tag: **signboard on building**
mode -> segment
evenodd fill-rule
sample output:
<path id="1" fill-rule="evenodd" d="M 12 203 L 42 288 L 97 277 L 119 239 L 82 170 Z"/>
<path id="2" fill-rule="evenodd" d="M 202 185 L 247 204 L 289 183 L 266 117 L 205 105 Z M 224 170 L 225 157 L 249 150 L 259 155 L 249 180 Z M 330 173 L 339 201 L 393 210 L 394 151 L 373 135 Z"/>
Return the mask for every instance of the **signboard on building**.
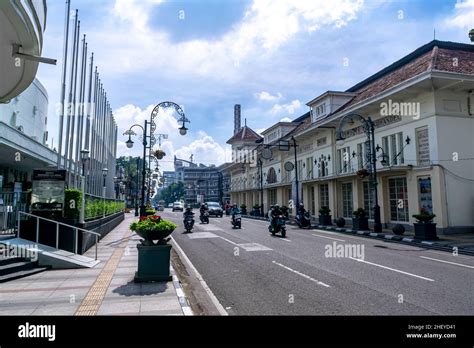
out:
<path id="1" fill-rule="evenodd" d="M 32 195 L 31 202 L 31 211 L 62 211 L 64 207 L 64 198 L 66 175 L 66 170 L 34 170 L 33 175 Z"/>
<path id="2" fill-rule="evenodd" d="M 429 165 L 430 163 L 430 158 L 429 137 L 428 128 L 424 127 L 426 128 L 417 129 L 416 131 L 417 147 L 417 153 L 418 165 L 422 166 L 425 165 Z"/>

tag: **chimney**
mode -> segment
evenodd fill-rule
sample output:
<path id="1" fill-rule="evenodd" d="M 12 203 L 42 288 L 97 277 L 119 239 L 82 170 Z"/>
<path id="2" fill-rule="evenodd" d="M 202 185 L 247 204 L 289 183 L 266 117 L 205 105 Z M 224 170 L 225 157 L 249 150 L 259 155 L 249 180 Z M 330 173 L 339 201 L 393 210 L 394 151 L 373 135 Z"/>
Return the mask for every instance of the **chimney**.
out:
<path id="1" fill-rule="evenodd" d="M 234 106 L 234 135 L 239 132 L 242 127 L 241 126 L 241 106 L 242 105 L 238 104 Z"/>

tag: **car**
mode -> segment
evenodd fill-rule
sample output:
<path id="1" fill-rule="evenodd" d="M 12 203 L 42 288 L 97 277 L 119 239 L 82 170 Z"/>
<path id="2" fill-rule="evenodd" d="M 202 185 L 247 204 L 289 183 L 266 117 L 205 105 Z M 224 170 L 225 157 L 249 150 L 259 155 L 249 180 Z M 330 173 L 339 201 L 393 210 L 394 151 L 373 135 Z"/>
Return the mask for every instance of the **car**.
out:
<path id="1" fill-rule="evenodd" d="M 182 211 L 184 211 L 184 207 L 183 203 L 179 202 L 175 202 L 174 204 L 173 202 L 172 210 L 173 212 L 178 211 L 184 212 Z"/>
<path id="2" fill-rule="evenodd" d="M 209 211 L 209 215 L 212 216 L 220 217 L 222 218 L 224 213 L 222 208 L 220 204 L 217 202 L 208 202 L 205 204 L 207 204 Z"/>
<path id="3" fill-rule="evenodd" d="M 168 208 L 173 208 L 173 203 L 169 203 L 168 206 Z"/>
<path id="4" fill-rule="evenodd" d="M 164 211 L 164 206 L 162 205 L 157 205 L 156 208 L 157 211 Z"/>

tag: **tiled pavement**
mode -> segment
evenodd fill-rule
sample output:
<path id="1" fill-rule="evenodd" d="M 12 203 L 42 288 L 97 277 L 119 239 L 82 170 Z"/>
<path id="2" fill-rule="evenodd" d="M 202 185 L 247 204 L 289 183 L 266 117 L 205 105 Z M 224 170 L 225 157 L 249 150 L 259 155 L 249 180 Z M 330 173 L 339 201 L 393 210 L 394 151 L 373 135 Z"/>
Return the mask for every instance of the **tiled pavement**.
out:
<path id="1" fill-rule="evenodd" d="M 44 272 L 28 277 L 0 284 L 0 315 L 178 315 L 183 315 L 183 311 L 173 282 L 143 283 L 134 283 L 133 280 L 137 267 L 138 252 L 136 246 L 140 238 L 132 233 L 127 229 L 134 217 L 126 213 L 126 220 L 99 242 L 98 259 L 102 261 L 93 269 L 53 270 Z M 86 255 L 94 258 L 95 251 L 93 247 Z"/>

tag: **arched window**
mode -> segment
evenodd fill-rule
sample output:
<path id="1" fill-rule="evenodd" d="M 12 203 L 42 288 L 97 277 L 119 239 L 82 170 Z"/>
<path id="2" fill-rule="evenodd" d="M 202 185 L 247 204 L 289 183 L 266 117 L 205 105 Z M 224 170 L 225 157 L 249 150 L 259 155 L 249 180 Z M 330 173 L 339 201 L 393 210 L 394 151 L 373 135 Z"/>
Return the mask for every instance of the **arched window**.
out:
<path id="1" fill-rule="evenodd" d="M 276 173 L 273 167 L 272 167 L 268 170 L 267 179 L 268 184 L 272 184 L 277 182 L 277 178 Z"/>

